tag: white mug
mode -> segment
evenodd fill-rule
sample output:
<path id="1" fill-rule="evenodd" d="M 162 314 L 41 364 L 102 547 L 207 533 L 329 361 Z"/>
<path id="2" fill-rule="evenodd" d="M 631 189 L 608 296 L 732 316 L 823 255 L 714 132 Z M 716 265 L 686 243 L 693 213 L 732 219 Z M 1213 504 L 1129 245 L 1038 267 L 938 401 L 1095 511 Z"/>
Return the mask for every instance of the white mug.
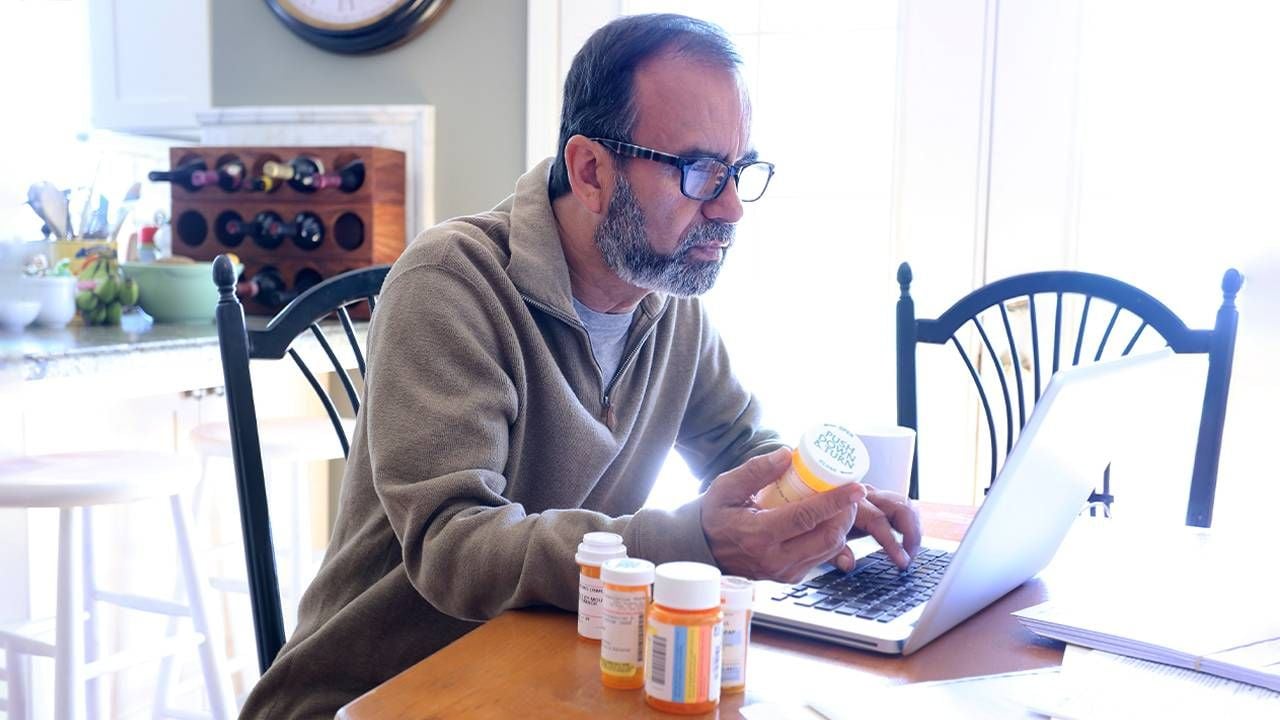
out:
<path id="1" fill-rule="evenodd" d="M 863 442 L 867 449 L 870 459 L 870 468 L 861 481 L 880 490 L 886 490 L 907 495 L 915 449 L 916 431 L 908 427 L 896 426 L 857 428 L 855 425 L 855 433 Z"/>

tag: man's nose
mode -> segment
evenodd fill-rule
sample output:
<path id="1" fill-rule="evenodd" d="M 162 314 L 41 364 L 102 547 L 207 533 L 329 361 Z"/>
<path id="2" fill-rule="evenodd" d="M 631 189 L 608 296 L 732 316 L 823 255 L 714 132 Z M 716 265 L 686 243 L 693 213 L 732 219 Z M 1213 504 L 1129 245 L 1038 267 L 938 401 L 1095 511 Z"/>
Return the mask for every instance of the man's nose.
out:
<path id="1" fill-rule="evenodd" d="M 737 193 L 737 183 L 731 177 L 726 184 L 719 196 L 702 204 L 702 213 L 708 220 L 722 223 L 733 224 L 739 221 L 743 215 L 743 205 Z"/>

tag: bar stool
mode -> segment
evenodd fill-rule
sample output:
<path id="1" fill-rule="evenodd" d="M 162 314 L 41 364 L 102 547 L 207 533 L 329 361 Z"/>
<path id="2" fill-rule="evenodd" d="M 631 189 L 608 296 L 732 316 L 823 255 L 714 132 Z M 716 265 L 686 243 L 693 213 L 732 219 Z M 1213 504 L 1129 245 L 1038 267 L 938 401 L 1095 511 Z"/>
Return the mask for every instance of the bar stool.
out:
<path id="1" fill-rule="evenodd" d="M 5 647 L 9 718 L 24 719 L 30 689 L 24 662 L 28 656 L 53 657 L 55 669 L 54 715 L 58 720 L 99 715 L 97 678 L 118 671 L 150 657 L 167 656 L 192 645 L 197 646 L 210 709 L 215 719 L 229 718 L 234 708 L 224 683 L 215 634 L 209 624 L 202 593 L 202 580 L 188 531 L 189 523 L 181 492 L 190 486 L 190 465 L 174 454 L 138 452 L 95 452 L 0 459 L 0 508 L 59 508 L 56 612 L 51 643 L 42 636 L 49 634 L 38 622 L 0 628 L 0 644 Z M 91 511 L 101 505 L 130 503 L 168 497 L 184 600 L 172 601 L 99 589 L 95 578 Z M 131 610 L 192 619 L 191 633 L 165 636 L 146 649 L 127 648 L 110 656 L 101 656 L 97 641 L 96 603 L 106 603 Z M 154 709 L 157 717 L 176 712 L 159 705 Z M 167 698 L 166 688 L 158 688 L 157 699 Z"/>

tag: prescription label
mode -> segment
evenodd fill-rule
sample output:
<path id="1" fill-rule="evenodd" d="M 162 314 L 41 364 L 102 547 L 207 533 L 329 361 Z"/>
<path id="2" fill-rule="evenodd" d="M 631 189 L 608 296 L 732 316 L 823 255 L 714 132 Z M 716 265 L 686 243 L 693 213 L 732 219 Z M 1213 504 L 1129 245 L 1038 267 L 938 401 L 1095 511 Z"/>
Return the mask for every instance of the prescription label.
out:
<path id="1" fill-rule="evenodd" d="M 721 658 L 723 622 L 712 625 L 672 625 L 655 620 L 650 622 L 646 631 L 645 690 L 650 697 L 674 703 L 699 703 L 718 700 L 720 695 Z"/>
<path id="2" fill-rule="evenodd" d="M 579 587 L 578 618 L 578 632 L 581 636 L 593 639 L 601 639 L 603 632 L 603 619 L 604 585 L 601 579 L 590 577 L 580 572 Z"/>
<path id="3" fill-rule="evenodd" d="M 601 672 L 621 678 L 631 678 L 642 670 L 645 638 L 645 617 L 648 601 L 647 587 L 633 591 L 619 591 L 611 589 L 605 591 L 603 609 L 603 630 L 601 654 Z"/>

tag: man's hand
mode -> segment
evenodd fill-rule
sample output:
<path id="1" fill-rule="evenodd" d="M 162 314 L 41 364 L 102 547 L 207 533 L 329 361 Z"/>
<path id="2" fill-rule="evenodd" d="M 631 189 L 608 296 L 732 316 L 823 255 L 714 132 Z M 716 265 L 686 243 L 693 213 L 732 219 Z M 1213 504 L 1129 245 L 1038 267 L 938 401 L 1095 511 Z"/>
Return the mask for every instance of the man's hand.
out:
<path id="1" fill-rule="evenodd" d="M 762 510 L 752 506 L 751 499 L 756 492 L 781 476 L 790 463 L 790 452 L 784 448 L 752 459 L 716 478 L 702 499 L 701 522 L 712 553 L 721 569 L 728 573 L 755 579 L 769 579 L 785 582 L 798 582 L 810 568 L 835 557 L 834 562 L 846 571 L 852 568 L 853 556 L 845 544 L 849 533 L 854 528 L 854 514 L 867 492 L 860 484 L 854 483 L 770 510 Z"/>
<path id="2" fill-rule="evenodd" d="M 909 499 L 900 494 L 865 486 L 867 491 L 866 497 L 860 500 L 855 520 L 853 537 L 872 535 L 885 550 L 890 559 L 901 568 L 906 568 L 919 549 L 921 537 L 920 518 Z M 901 544 L 895 536 L 894 529 L 903 535 Z"/>

